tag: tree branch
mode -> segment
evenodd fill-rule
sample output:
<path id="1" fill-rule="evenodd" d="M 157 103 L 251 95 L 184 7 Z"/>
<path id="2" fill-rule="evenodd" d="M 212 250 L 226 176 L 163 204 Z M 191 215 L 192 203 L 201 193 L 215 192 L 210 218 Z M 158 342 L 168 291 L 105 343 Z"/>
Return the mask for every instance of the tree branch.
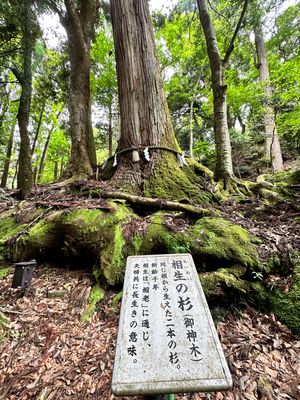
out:
<path id="1" fill-rule="evenodd" d="M 210 7 L 215 13 L 226 20 L 229 25 L 230 23 L 230 22 L 226 16 L 222 14 L 217 10 L 213 7 L 210 1 L 211 0 L 207 0 Z"/>
<path id="2" fill-rule="evenodd" d="M 233 35 L 226 53 L 224 59 L 223 58 L 223 63 L 225 64 L 227 63 L 232 52 L 234 48 L 234 43 L 238 33 L 241 27 L 246 11 L 248 6 L 249 0 L 245 0 L 244 3 L 242 11 L 240 17 Z"/>
<path id="3" fill-rule="evenodd" d="M 57 13 L 60 19 L 62 24 L 64 25 L 66 19 L 61 9 L 56 5 L 55 1 L 51 0 L 47 0 L 46 3 L 53 12 Z"/>
<path id="4" fill-rule="evenodd" d="M 21 71 L 17 70 L 19 69 L 15 67 L 10 67 L 10 68 L 12 72 L 15 76 L 19 83 L 22 85 L 25 83 L 24 80 L 24 76 Z"/>

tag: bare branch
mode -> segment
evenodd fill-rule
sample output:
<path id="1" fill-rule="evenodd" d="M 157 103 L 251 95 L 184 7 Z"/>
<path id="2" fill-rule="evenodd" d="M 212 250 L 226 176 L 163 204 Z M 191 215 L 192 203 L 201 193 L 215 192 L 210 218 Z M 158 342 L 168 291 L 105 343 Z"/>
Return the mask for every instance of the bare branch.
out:
<path id="1" fill-rule="evenodd" d="M 225 64 L 227 63 L 232 52 L 234 48 L 234 43 L 238 33 L 241 27 L 246 11 L 248 6 L 249 0 L 245 0 L 244 3 L 242 11 L 240 17 L 233 35 L 226 53 L 224 59 L 223 58 L 223 63 Z"/>

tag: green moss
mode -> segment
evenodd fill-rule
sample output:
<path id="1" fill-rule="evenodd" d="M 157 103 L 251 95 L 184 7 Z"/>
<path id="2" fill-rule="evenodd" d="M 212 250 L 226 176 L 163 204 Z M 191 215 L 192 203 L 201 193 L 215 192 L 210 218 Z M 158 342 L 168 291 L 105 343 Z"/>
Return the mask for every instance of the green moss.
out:
<path id="1" fill-rule="evenodd" d="M 273 312 L 283 323 L 287 324 L 290 328 L 296 332 L 300 333 L 300 256 L 296 254 L 293 259 L 294 263 L 293 284 L 287 292 L 280 289 L 270 289 L 265 287 L 262 282 L 257 282 L 251 283 L 254 299 L 259 306 Z"/>
<path id="2" fill-rule="evenodd" d="M 62 214 L 61 212 L 57 212 L 48 217 L 41 220 L 35 224 L 35 225 L 28 229 L 28 231 L 18 238 L 18 239 L 12 246 L 13 251 L 15 255 L 13 257 L 14 261 L 19 261 L 42 256 L 46 251 L 48 252 L 57 247 L 62 242 L 59 238 L 60 226 L 59 228 L 60 217 Z"/>
<path id="3" fill-rule="evenodd" d="M 121 301 L 123 295 L 123 291 L 120 291 L 120 292 L 116 294 L 113 298 L 111 302 L 111 306 L 114 307 Z"/>
<path id="4" fill-rule="evenodd" d="M 207 202 L 211 200 L 211 196 L 210 193 L 202 190 L 199 185 L 199 179 L 195 173 L 188 167 L 181 169 L 177 163 L 175 155 L 167 152 L 162 152 L 161 157 L 158 158 L 155 163 L 155 167 L 150 177 L 144 183 L 144 195 L 147 197 L 154 197 L 179 201 L 182 200 L 190 199 L 198 203 Z"/>
<path id="5" fill-rule="evenodd" d="M 88 307 L 84 313 L 82 317 L 83 320 L 86 321 L 89 319 L 96 310 L 97 306 L 97 304 L 103 300 L 105 296 L 105 292 L 103 288 L 102 288 L 97 284 L 95 285 L 94 285 L 91 291 L 88 301 Z"/>
<path id="6" fill-rule="evenodd" d="M 151 254 L 160 252 L 163 253 L 181 253 L 189 251 L 186 237 L 182 233 L 171 232 L 166 226 L 163 218 L 163 214 L 158 212 L 152 216 L 150 225 L 147 231 L 144 235 L 135 235 L 132 240 L 132 244 L 135 252 L 134 254 Z"/>
<path id="7" fill-rule="evenodd" d="M 100 259 L 101 269 L 106 280 L 112 286 L 116 284 L 121 282 L 124 274 L 125 266 L 125 261 L 124 256 L 123 249 L 125 245 L 125 241 L 123 236 L 122 229 L 120 225 L 116 225 L 114 229 L 114 235 L 111 241 L 107 243 L 105 249 L 102 251 Z"/>
<path id="8" fill-rule="evenodd" d="M 288 292 L 284 292 L 280 290 L 270 291 L 268 294 L 268 299 L 270 306 L 271 310 L 277 315 L 280 320 L 288 325 L 292 329 L 297 332 L 300 332 L 300 257 L 295 266 L 294 271 L 294 282 L 291 288 Z"/>
<path id="9" fill-rule="evenodd" d="M 193 253 L 207 255 L 219 259 L 229 260 L 245 266 L 253 267 L 259 265 L 259 259 L 256 247 L 254 243 L 255 239 L 250 236 L 247 231 L 240 226 L 221 218 L 210 218 L 206 217 L 197 221 L 195 225 L 190 228 L 188 235 L 190 243 L 190 247 Z"/>
<path id="10" fill-rule="evenodd" d="M 26 226 L 23 224 L 17 223 L 14 218 L 14 216 L 15 210 L 10 210 L 0 214 L 0 246 L 3 246 L 7 240 L 15 235 L 21 231 Z"/>
<path id="11" fill-rule="evenodd" d="M 251 289 L 250 283 L 239 278 L 244 275 L 246 271 L 246 267 L 235 266 L 227 269 L 223 268 L 217 270 L 217 271 L 206 273 L 200 273 L 199 278 L 202 285 L 204 291 L 207 297 L 211 297 L 224 296 L 226 291 L 230 288 L 235 290 L 243 294 L 248 293 Z"/>
<path id="12" fill-rule="evenodd" d="M 9 275 L 12 271 L 12 268 L 10 267 L 0 267 L 0 279 L 2 279 Z"/>

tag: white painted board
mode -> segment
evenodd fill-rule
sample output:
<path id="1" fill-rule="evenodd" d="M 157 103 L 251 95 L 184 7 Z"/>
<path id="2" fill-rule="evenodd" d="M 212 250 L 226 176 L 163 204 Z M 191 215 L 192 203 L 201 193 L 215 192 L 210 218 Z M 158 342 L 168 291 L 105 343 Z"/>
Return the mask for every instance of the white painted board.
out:
<path id="1" fill-rule="evenodd" d="M 191 254 L 165 254 L 163 255 L 128 256 L 125 276 L 114 367 L 112 382 L 112 390 L 115 395 L 161 394 L 168 393 L 211 391 L 229 389 L 232 385 L 232 380 L 199 279 Z"/>

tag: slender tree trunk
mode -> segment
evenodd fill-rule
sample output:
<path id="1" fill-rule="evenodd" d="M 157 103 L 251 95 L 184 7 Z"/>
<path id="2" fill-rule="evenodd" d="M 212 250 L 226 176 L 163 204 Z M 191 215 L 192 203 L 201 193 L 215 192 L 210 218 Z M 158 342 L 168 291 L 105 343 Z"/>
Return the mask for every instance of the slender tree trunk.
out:
<path id="1" fill-rule="evenodd" d="M 197 0 L 201 24 L 205 35 L 208 55 L 210 63 L 213 94 L 214 114 L 214 129 L 217 157 L 217 161 L 215 171 L 215 180 L 225 179 L 233 175 L 233 171 L 231 149 L 227 118 L 227 111 L 226 98 L 227 86 L 225 83 L 225 64 L 219 52 L 215 30 L 209 14 L 206 0 Z"/>
<path id="2" fill-rule="evenodd" d="M 61 158 L 60 169 L 60 174 L 59 178 L 61 178 L 63 174 L 64 168 L 64 156 L 63 154 Z"/>
<path id="3" fill-rule="evenodd" d="M 31 11 L 30 4 L 31 4 L 30 0 L 23 0 L 23 22 L 22 27 L 23 71 L 22 73 L 12 70 L 21 84 L 22 89 L 19 103 L 19 107 L 17 116 L 20 134 L 20 142 L 19 165 L 17 180 L 17 186 L 20 190 L 20 198 L 24 199 L 29 192 L 33 184 L 30 142 L 28 128 L 29 122 L 30 108 L 32 89 L 32 72 L 31 68 L 33 47 L 34 43 Z"/>
<path id="4" fill-rule="evenodd" d="M 31 155 L 33 155 L 36 147 L 36 145 L 38 138 L 42 122 L 44 112 L 46 103 L 46 99 L 43 100 L 45 101 L 43 101 L 39 117 L 37 125 L 33 142 L 31 150 Z"/>
<path id="5" fill-rule="evenodd" d="M 54 163 L 54 181 L 57 181 L 58 177 L 58 163 L 57 159 Z"/>
<path id="6" fill-rule="evenodd" d="M 156 161 L 160 158 L 172 157 L 172 171 L 177 170 L 176 156 L 171 153 L 155 151 L 150 163 L 146 162 L 135 149 L 139 147 L 156 146 L 165 146 L 178 152 L 179 147 L 176 141 L 164 92 L 160 68 L 157 58 L 149 9 L 147 0 L 111 0 L 111 8 L 117 69 L 121 127 L 121 133 L 117 151 L 132 149 L 132 151 L 124 153 L 119 157 L 117 169 L 114 176 L 114 180 L 134 183 L 138 183 L 150 176 L 157 166 Z"/>
<path id="7" fill-rule="evenodd" d="M 14 117 L 11 128 L 9 139 L 7 145 L 6 156 L 4 165 L 3 172 L 1 180 L 1 187 L 4 188 L 7 186 L 7 182 L 9 170 L 10 163 L 12 152 L 14 135 L 16 123 L 16 117 Z"/>
<path id="8" fill-rule="evenodd" d="M 254 29 L 256 50 L 258 61 L 258 67 L 264 95 L 264 122 L 266 138 L 266 158 L 271 161 L 273 172 L 283 171 L 283 163 L 280 144 L 275 122 L 274 110 L 271 104 L 272 93 L 272 89 L 270 81 L 269 70 L 266 51 L 262 29 L 260 20 L 257 19 Z"/>
<path id="9" fill-rule="evenodd" d="M 193 131 L 193 116 L 194 114 L 193 109 L 194 105 L 194 101 L 193 99 L 190 103 L 190 118 L 189 123 L 190 133 L 189 142 L 190 148 L 189 150 L 190 156 L 192 159 L 194 158 L 193 153 L 193 146 L 194 142 Z"/>
<path id="10" fill-rule="evenodd" d="M 242 134 L 244 134 L 246 130 L 246 125 L 243 121 L 241 117 L 241 116 L 236 117 L 238 118 L 238 121 L 240 125 L 242 132 Z"/>
<path id="11" fill-rule="evenodd" d="M 112 102 L 110 102 L 109 105 L 109 112 L 108 119 L 109 117 L 108 134 L 108 138 L 109 156 L 110 157 L 112 156 L 113 152 L 112 146 L 113 142 L 113 138 L 112 121 Z"/>
<path id="12" fill-rule="evenodd" d="M 69 106 L 71 138 L 71 151 L 70 164 L 68 170 L 68 175 L 92 175 L 92 166 L 96 165 L 96 156 L 93 133 L 91 118 L 90 68 L 90 51 L 91 41 L 94 31 L 94 27 L 97 16 L 98 4 L 98 0 L 82 0 L 77 3 L 73 0 L 65 0 L 65 4 L 67 12 L 66 17 L 61 18 L 67 33 L 71 68 L 70 81 Z"/>
<path id="13" fill-rule="evenodd" d="M 44 171 L 44 167 L 46 159 L 46 155 L 47 153 L 48 147 L 53 129 L 53 128 L 49 130 L 44 146 L 40 162 L 37 177 L 37 182 L 40 183 L 41 183 L 43 171 Z"/>

